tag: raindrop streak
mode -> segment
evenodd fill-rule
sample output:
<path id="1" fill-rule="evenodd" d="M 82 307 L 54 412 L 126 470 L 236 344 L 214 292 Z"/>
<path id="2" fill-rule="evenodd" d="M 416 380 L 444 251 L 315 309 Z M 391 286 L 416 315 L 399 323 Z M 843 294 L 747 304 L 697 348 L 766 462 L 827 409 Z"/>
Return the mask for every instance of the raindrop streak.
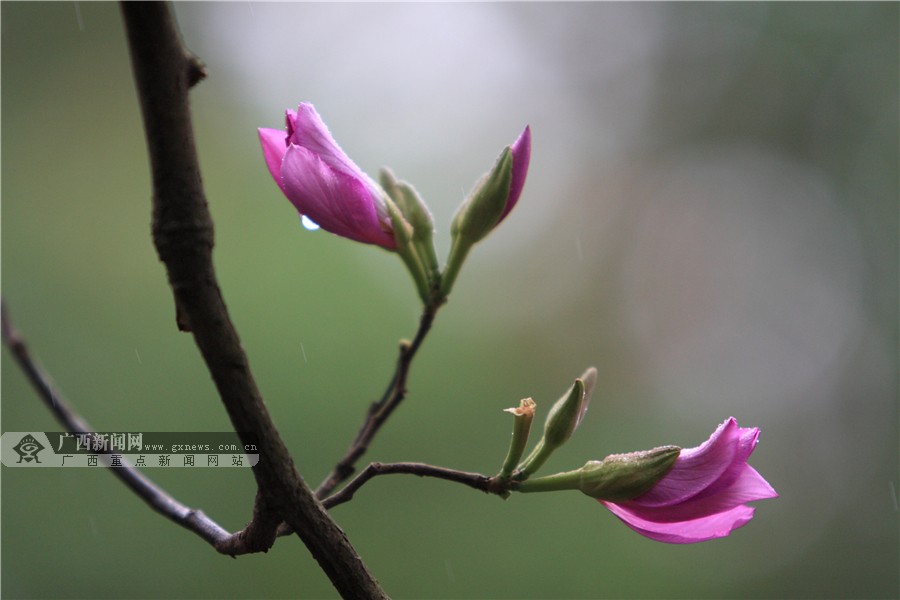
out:
<path id="1" fill-rule="evenodd" d="M 310 219 L 305 215 L 301 215 L 301 220 L 303 227 L 310 231 L 314 231 L 320 228 L 320 226 Z"/>
<path id="2" fill-rule="evenodd" d="M 73 2 L 74 6 L 76 18 L 77 23 L 79 31 L 84 31 L 84 24 L 80 9 L 79 2 Z"/>
<path id="3" fill-rule="evenodd" d="M 303 357 L 304 363 L 308 363 L 307 358 L 305 351 L 305 349 L 302 342 L 301 341 L 300 346 L 301 352 Z"/>
<path id="4" fill-rule="evenodd" d="M 895 486 L 893 481 L 888 481 L 889 485 L 890 491 L 894 506 L 895 512 L 900 511 L 900 506 L 898 506 L 898 500 Z"/>
<path id="5" fill-rule="evenodd" d="M 445 559 L 445 567 L 447 575 L 447 578 L 450 583 L 455 583 L 455 577 L 450 559 Z"/>
<path id="6" fill-rule="evenodd" d="M 575 241 L 577 254 L 579 261 L 584 261 L 584 257 L 580 239 L 580 236 L 576 236 Z"/>
<path id="7" fill-rule="evenodd" d="M 140 365 L 142 365 L 142 360 L 137 348 L 134 349 L 137 360 Z"/>

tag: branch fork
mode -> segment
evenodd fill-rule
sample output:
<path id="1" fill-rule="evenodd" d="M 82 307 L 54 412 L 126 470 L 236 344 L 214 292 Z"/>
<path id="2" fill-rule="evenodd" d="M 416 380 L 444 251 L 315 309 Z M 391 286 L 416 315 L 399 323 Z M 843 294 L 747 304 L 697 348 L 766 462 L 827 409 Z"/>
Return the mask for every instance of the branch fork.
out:
<path id="1" fill-rule="evenodd" d="M 370 406 L 364 421 L 344 455 L 314 492 L 303 481 L 267 410 L 222 297 L 212 262 L 214 229 L 202 185 L 194 141 L 188 97 L 189 89 L 207 76 L 204 64 L 184 47 L 168 2 L 122 2 L 121 6 L 144 125 L 152 176 L 152 238 L 172 288 L 178 329 L 192 334 L 237 433 L 257 442 L 261 459 L 252 470 L 258 486 L 251 522 L 241 531 L 231 533 L 199 510 L 185 506 L 128 463 L 111 468 L 114 475 L 156 511 L 202 538 L 220 553 L 233 556 L 269 550 L 278 536 L 296 532 L 343 598 L 378 599 L 386 595 L 336 523 L 325 511 L 348 501 L 372 477 L 388 474 L 408 474 L 454 481 L 484 492 L 503 495 L 506 483 L 487 476 L 416 463 L 371 463 L 336 494 L 334 490 L 353 475 L 357 464 L 382 426 L 405 397 L 409 368 L 447 295 L 441 294 L 439 278 L 427 298 L 414 340 L 401 342 L 394 373 L 382 397 Z M 35 361 L 2 305 L 2 339 L 56 419 L 70 432 L 92 434 L 94 430 L 50 383 L 50 377 Z"/>

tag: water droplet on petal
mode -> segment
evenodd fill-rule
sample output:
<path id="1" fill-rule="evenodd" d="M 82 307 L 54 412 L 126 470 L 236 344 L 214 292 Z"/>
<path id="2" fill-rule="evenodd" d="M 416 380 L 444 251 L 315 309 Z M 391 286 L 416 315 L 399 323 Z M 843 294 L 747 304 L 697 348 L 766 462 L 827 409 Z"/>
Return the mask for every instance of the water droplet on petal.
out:
<path id="1" fill-rule="evenodd" d="M 308 230 L 312 231 L 316 230 L 320 228 L 320 226 L 305 215 L 301 215 L 301 220 L 303 227 Z"/>

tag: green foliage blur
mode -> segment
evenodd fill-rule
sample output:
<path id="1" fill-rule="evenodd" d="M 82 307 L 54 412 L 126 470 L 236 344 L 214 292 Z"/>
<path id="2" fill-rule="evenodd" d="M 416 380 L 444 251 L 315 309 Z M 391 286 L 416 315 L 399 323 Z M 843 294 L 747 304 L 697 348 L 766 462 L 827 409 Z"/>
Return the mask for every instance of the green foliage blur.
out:
<path id="1" fill-rule="evenodd" d="M 381 250 L 305 229 L 264 168 L 255 128 L 281 126 L 284 109 L 311 100 L 349 155 L 373 176 L 383 164 L 416 186 L 434 212 L 439 250 L 446 255 L 451 215 L 467 191 L 527 123 L 534 131 L 531 169 L 520 204 L 497 230 L 474 249 L 413 368 L 408 397 L 371 447 L 368 460 L 412 460 L 493 475 L 504 458 L 512 421 L 502 410 L 531 395 L 542 412 L 590 365 L 599 369 L 594 401 L 582 427 L 540 473 L 577 468 L 589 459 L 665 444 L 697 446 L 729 415 L 763 432 L 752 462 L 782 496 L 758 504 L 755 520 L 723 540 L 675 547 L 643 539 L 581 493 L 537 494 L 498 500 L 446 482 L 398 476 L 376 479 L 332 513 L 390 595 L 405 598 L 894 598 L 898 597 L 898 413 L 897 396 L 898 3 L 625 3 L 344 4 L 180 3 L 175 6 L 186 42 L 207 64 L 210 76 L 191 93 L 197 144 L 216 232 L 215 262 L 225 298 L 266 400 L 305 480 L 315 486 L 338 458 L 389 379 L 399 339 L 413 335 L 420 307 L 399 259 Z M 151 245 L 149 167 L 120 15 L 114 3 L 2 2 L 2 292 L 17 326 L 62 391 L 100 431 L 224 431 L 230 426 L 190 336 L 177 331 L 166 277 Z M 336 594 L 298 539 L 282 538 L 269 553 L 230 559 L 151 511 L 103 470 L 2 468 L 2 596 L 10 598 L 331 598 Z M 235 531 L 249 520 L 255 490 L 249 470 L 153 469 L 147 473 L 181 500 Z M 2 431 L 53 431 L 59 429 L 4 349 L 2 360 Z"/>

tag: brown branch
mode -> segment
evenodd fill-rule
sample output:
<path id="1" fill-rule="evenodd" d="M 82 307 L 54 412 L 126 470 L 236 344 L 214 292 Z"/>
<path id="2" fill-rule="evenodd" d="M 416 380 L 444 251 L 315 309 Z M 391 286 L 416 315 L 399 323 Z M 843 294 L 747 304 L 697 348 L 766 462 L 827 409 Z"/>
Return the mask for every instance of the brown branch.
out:
<path id="1" fill-rule="evenodd" d="M 178 524 L 196 534 L 215 547 L 229 539 L 232 535 L 199 510 L 192 509 L 182 504 L 131 465 L 123 462 L 121 466 L 113 467 L 107 466 L 113 474 L 156 511 Z M 4 343 L 10 350 L 14 358 L 52 414 L 69 432 L 80 434 L 94 435 L 95 431 L 72 407 L 68 401 L 53 387 L 50 377 L 37 363 L 31 355 L 26 344 L 14 326 L 9 316 L 4 302 L 0 308 L 0 322 L 2 322 L 2 338 Z"/>
<path id="2" fill-rule="evenodd" d="M 358 489 L 375 476 L 390 474 L 410 474 L 422 477 L 434 477 L 463 484 L 486 493 L 505 495 L 500 480 L 480 474 L 460 471 L 419 463 L 402 462 L 398 463 L 377 463 L 371 463 L 344 487 L 340 491 L 325 499 L 322 504 L 329 509 L 351 500 Z"/>
<path id="3" fill-rule="evenodd" d="M 188 102 L 188 89 L 197 78 L 197 60 L 184 48 L 168 3 L 148 2 L 123 2 L 120 6 L 123 14 L 151 163 L 153 187 L 153 239 L 159 255 L 166 268 L 174 295 L 179 324 L 191 331 L 236 431 L 243 441 L 256 437 L 261 458 L 253 471 L 260 494 L 255 515 L 264 534 L 251 537 L 268 541 L 280 517 L 295 530 L 343 598 L 385 598 L 386 596 L 336 523 L 332 520 L 300 476 L 264 404 L 220 292 L 212 264 L 213 226 L 202 187 Z"/>
<path id="4" fill-rule="evenodd" d="M 407 380 L 412 361 L 431 327 L 441 302 L 427 304 L 420 319 L 419 327 L 415 337 L 411 343 L 405 340 L 401 342 L 395 371 L 389 384 L 381 399 L 370 406 L 363 424 L 346 452 L 316 490 L 316 497 L 322 499 L 326 497 L 342 482 L 353 474 L 356 462 L 367 450 L 370 443 L 388 418 L 405 397 Z"/>
<path id="5" fill-rule="evenodd" d="M 367 450 L 368 446 L 383 424 L 405 397 L 407 380 L 412 361 L 430 329 L 438 309 L 446 300 L 431 301 L 424 309 L 416 335 L 412 343 L 404 340 L 400 343 L 399 355 L 394 373 L 381 399 L 370 406 L 363 424 L 344 455 L 315 491 L 317 499 L 323 500 L 342 482 L 349 478 L 355 470 L 355 464 Z M 294 530 L 286 523 L 280 523 L 277 532 L 278 536 L 290 535 Z"/>

